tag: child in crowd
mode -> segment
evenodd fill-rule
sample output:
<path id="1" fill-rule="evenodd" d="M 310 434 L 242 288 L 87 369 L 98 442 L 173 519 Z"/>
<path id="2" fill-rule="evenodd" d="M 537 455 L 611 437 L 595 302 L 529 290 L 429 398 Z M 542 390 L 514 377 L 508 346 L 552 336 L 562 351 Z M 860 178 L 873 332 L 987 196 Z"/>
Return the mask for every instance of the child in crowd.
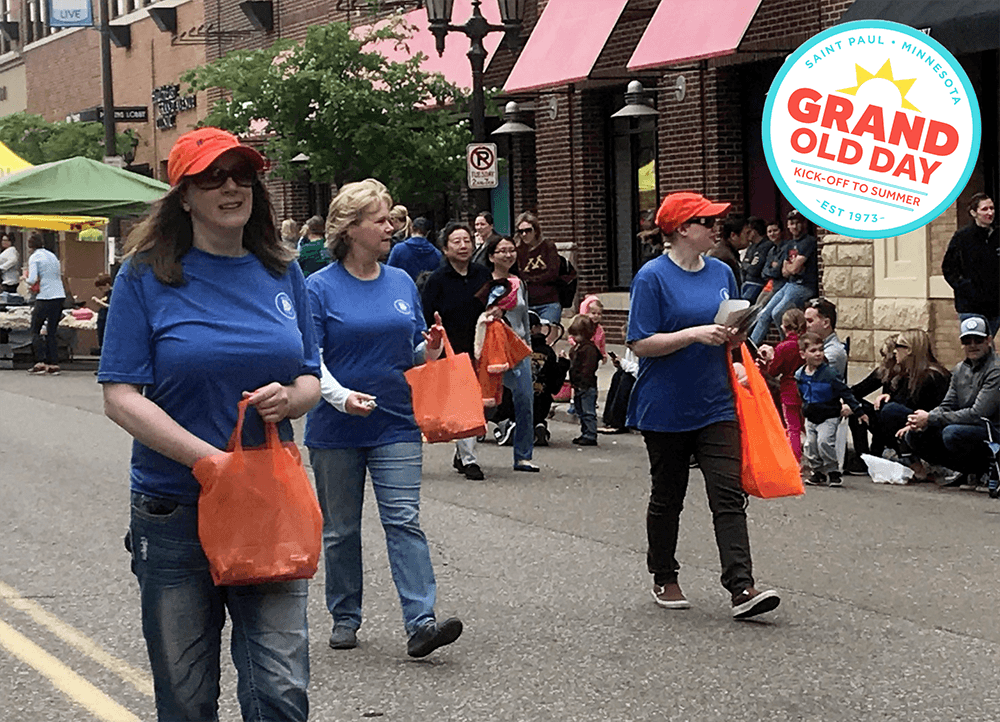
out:
<path id="1" fill-rule="evenodd" d="M 585 297 L 579 307 L 579 314 L 588 316 L 593 321 L 595 328 L 593 342 L 600 352 L 600 362 L 604 364 L 607 360 L 605 332 L 601 323 L 604 308 L 602 303 L 597 296 L 592 294 Z M 578 413 L 575 403 L 571 402 L 566 412 L 571 415 L 577 415 Z M 576 343 L 571 335 L 568 340 L 571 347 Z"/>
<path id="2" fill-rule="evenodd" d="M 607 361 L 606 340 L 605 330 L 601 324 L 604 308 L 602 303 L 596 295 L 588 295 L 582 301 L 579 308 L 579 313 L 588 316 L 593 322 L 595 328 L 593 338 L 593 342 L 600 352 L 602 364 Z"/>
<path id="3" fill-rule="evenodd" d="M 802 401 L 802 412 L 806 422 L 806 444 L 805 455 L 812 471 L 805 483 L 816 486 L 828 484 L 832 487 L 841 487 L 842 483 L 836 451 L 836 434 L 839 417 L 861 412 L 861 406 L 844 382 L 826 360 L 823 349 L 824 341 L 818 334 L 808 332 L 799 336 L 799 347 L 801 358 L 806 363 L 794 374 Z M 857 417 L 864 423 L 868 423 L 867 417 L 862 414 Z"/>
<path id="4" fill-rule="evenodd" d="M 616 369 L 611 381 L 603 412 L 603 420 L 604 426 L 598 429 L 598 433 L 609 434 L 629 433 L 626 424 L 627 411 L 632 389 L 638 374 L 638 359 L 630 348 L 626 347 L 624 358 L 619 358 L 612 352 L 608 352 L 611 360 Z M 627 321 L 622 328 L 622 336 L 627 338 Z"/>
<path id="5" fill-rule="evenodd" d="M 574 393 L 574 403 L 581 422 L 581 435 L 572 441 L 579 446 L 597 446 L 596 402 L 597 392 L 597 379 L 596 372 L 601 359 L 601 353 L 593 341 L 595 325 L 592 319 L 587 315 L 577 314 L 567 330 L 574 343 L 570 352 L 570 365 L 569 374 Z"/>
<path id="6" fill-rule="evenodd" d="M 570 363 L 568 358 L 559 358 L 548 342 L 548 323 L 544 324 L 536 312 L 528 311 L 531 340 L 532 355 L 531 360 L 534 394 L 534 420 L 535 446 L 548 446 L 550 435 L 547 425 L 547 419 L 553 403 L 553 396 L 559 392 L 566 378 Z"/>
<path id="7" fill-rule="evenodd" d="M 790 309 L 783 314 L 781 329 L 786 339 L 776 346 L 773 358 L 766 366 L 764 370 L 767 375 L 779 379 L 781 406 L 786 428 L 786 433 L 797 461 L 801 461 L 803 424 L 802 403 L 794 373 L 803 364 L 799 348 L 799 336 L 806 330 L 806 321 L 803 311 L 798 309 Z"/>

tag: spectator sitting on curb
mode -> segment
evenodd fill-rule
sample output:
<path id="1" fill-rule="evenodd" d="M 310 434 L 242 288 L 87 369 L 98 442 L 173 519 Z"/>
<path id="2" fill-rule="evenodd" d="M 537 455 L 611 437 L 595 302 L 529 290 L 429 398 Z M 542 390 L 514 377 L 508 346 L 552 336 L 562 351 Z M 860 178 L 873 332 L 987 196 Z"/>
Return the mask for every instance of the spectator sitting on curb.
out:
<path id="1" fill-rule="evenodd" d="M 993 338 L 984 317 L 974 316 L 961 321 L 960 338 L 966 358 L 953 368 L 950 384 L 944 400 L 931 411 L 917 410 L 908 416 L 906 425 L 896 434 L 904 440 L 905 447 L 922 460 L 960 472 L 967 475 L 950 481 L 948 485 L 983 486 L 983 477 L 991 460 L 986 443 L 988 436 L 986 423 L 992 424 L 995 431 L 1000 423 L 1000 360 L 992 347 Z"/>

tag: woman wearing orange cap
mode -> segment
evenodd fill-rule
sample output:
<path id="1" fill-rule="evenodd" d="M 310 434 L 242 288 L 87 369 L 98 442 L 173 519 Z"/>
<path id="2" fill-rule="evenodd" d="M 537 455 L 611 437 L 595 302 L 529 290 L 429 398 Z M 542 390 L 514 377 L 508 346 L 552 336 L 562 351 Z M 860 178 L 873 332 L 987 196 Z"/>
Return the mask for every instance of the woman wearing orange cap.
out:
<path id="1" fill-rule="evenodd" d="M 723 570 L 721 580 L 732 598 L 732 616 L 741 620 L 776 608 L 780 600 L 775 592 L 755 590 L 745 512 L 745 496 L 740 483 L 741 464 L 740 435 L 727 368 L 728 347 L 736 341 L 731 330 L 714 322 L 721 300 L 740 298 L 733 271 L 720 260 L 703 256 L 713 247 L 715 219 L 728 211 L 730 204 L 714 203 L 695 193 L 677 193 L 666 196 L 657 214 L 657 223 L 667 237 L 667 252 L 643 265 L 632 282 L 627 342 L 639 359 L 638 375 L 630 398 L 627 425 L 641 430 L 649 457 L 652 488 L 647 512 L 648 570 L 653 576 L 652 594 L 657 604 L 673 610 L 691 607 L 678 584 L 679 565 L 675 557 L 680 515 L 688 482 L 690 457 L 695 456 L 704 477 Z"/>
<path id="2" fill-rule="evenodd" d="M 151 663 L 158 720 L 217 720 L 222 629 L 227 610 L 232 621 L 232 656 L 238 672 L 238 696 L 244 719 L 307 720 L 308 640 L 306 621 L 307 580 L 231 587 L 214 586 L 198 536 L 198 484 L 190 469 L 200 458 L 221 453 L 237 421 L 237 402 L 247 397 L 251 405 L 244 429 L 245 446 L 262 445 L 265 422 L 276 422 L 283 440 L 292 439 L 291 419 L 305 414 L 319 400 L 319 357 L 303 275 L 277 234 L 268 194 L 257 173 L 266 166 L 263 157 L 230 134 L 210 127 L 182 135 L 169 154 L 168 173 L 172 187 L 128 238 L 125 261 L 116 279 L 106 327 L 98 381 L 103 384 L 106 414 L 134 437 L 131 467 L 131 521 L 127 540 L 140 590 L 143 631 Z"/>

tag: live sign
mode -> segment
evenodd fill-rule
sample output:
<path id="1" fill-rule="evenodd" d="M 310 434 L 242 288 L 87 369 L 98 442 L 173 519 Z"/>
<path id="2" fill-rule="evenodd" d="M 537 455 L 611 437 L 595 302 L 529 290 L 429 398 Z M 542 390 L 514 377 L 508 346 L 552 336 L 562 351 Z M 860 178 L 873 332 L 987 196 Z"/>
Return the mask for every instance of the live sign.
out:
<path id="1" fill-rule="evenodd" d="M 468 185 L 469 189 L 486 189 L 495 188 L 498 184 L 497 151 L 496 143 L 475 143 L 467 146 L 467 165 Z"/>

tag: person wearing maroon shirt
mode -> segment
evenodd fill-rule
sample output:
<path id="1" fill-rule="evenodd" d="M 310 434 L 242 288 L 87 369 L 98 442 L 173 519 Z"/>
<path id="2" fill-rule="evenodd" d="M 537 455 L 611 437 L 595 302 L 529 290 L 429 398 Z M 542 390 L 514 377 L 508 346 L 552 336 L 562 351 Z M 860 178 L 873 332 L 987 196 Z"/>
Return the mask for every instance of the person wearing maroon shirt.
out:
<path id="1" fill-rule="evenodd" d="M 538 219 L 533 213 L 525 212 L 518 216 L 515 226 L 515 235 L 519 273 L 527 286 L 529 310 L 536 312 L 540 318 L 554 324 L 560 322 L 562 309 L 559 299 L 560 275 L 560 258 L 554 242 L 543 239 Z"/>

